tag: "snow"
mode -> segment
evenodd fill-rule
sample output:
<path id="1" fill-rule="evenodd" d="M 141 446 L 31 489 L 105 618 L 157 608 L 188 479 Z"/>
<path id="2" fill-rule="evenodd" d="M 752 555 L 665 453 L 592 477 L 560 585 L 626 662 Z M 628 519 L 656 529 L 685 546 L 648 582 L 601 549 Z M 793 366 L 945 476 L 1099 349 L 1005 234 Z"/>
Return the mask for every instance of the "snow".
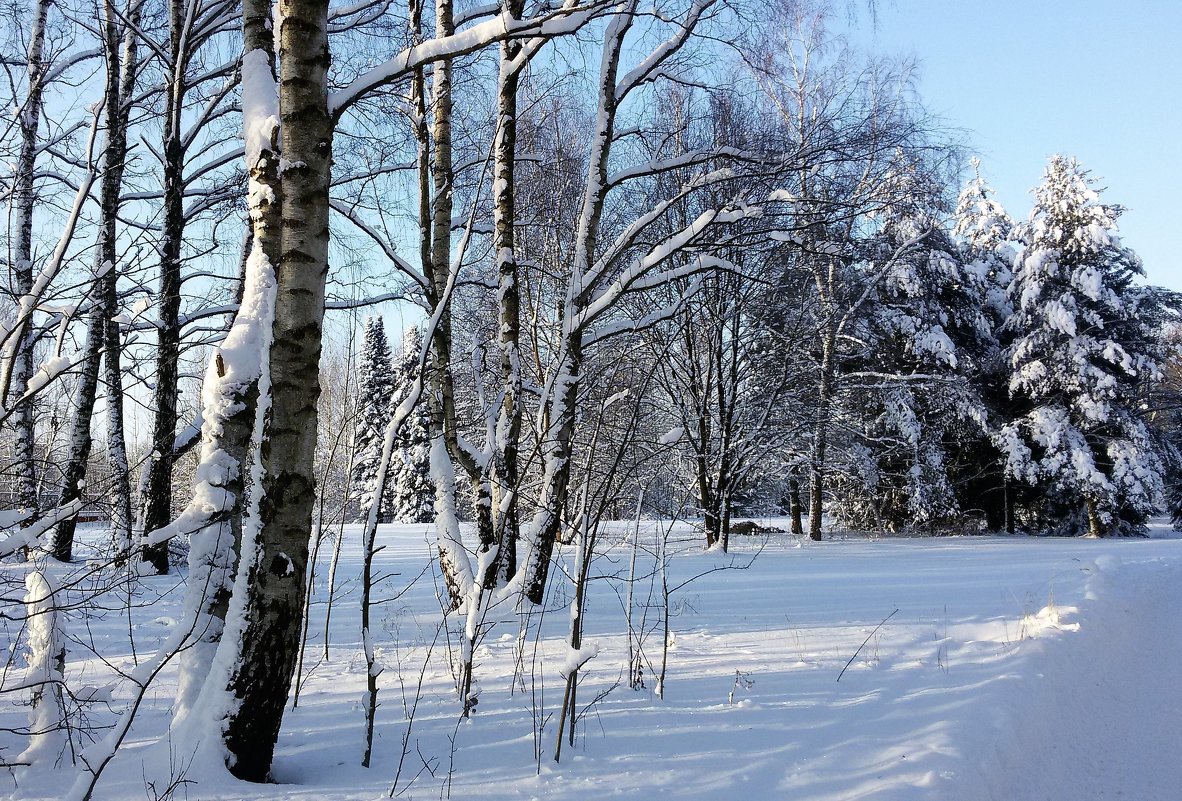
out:
<path id="1" fill-rule="evenodd" d="M 432 483 L 436 486 L 435 509 L 435 525 L 439 550 L 446 552 L 456 572 L 453 578 L 457 582 L 460 595 L 465 597 L 469 592 L 474 580 L 470 561 L 467 557 L 457 535 L 460 529 L 458 515 L 455 505 L 455 473 L 443 436 L 433 436 L 431 442 L 429 465 Z"/>
<path id="2" fill-rule="evenodd" d="M 599 654 L 599 644 L 594 642 L 576 649 L 570 647 L 566 657 L 557 673 L 564 678 L 581 669 Z"/>
<path id="3" fill-rule="evenodd" d="M 24 397 L 30 397 L 39 392 L 52 381 L 56 379 L 73 366 L 71 359 L 63 356 L 55 356 L 48 359 L 41 365 L 36 373 L 29 379 Z"/>
<path id="4" fill-rule="evenodd" d="M 1182 692 L 1170 669 L 1182 659 L 1182 541 L 1159 525 L 1148 540 L 1099 540 L 1003 537 L 880 539 L 849 535 L 819 543 L 785 535 L 736 539 L 732 555 L 706 551 L 685 523 L 669 528 L 670 646 L 662 700 L 653 693 L 661 657 L 660 585 L 655 557 L 664 525 L 642 520 L 639 532 L 633 643 L 643 648 L 645 688 L 634 692 L 621 682 L 629 640 L 622 603 L 635 523 L 608 524 L 611 553 L 597 557 L 582 618 L 587 646 L 575 652 L 567 644 L 569 586 L 553 588 L 545 615 L 533 618 L 524 640 L 511 609 L 494 609 L 476 651 L 481 700 L 471 720 L 461 723 L 432 579 L 417 577 L 430 555 L 429 524 L 381 526 L 382 572 L 393 572 L 375 591 L 398 601 L 380 607 L 369 645 L 385 654 L 372 769 L 360 768 L 366 669 L 355 601 L 361 560 L 360 527 L 346 527 L 328 658 L 309 672 L 298 709 L 287 711 L 276 757 L 275 784 L 247 785 L 158 745 L 168 726 L 177 670 L 167 666 L 146 696 L 125 745 L 98 785 L 94 798 L 119 801 L 144 798 L 145 776 L 158 787 L 188 767 L 185 794 L 193 799 L 371 799 L 385 796 L 394 780 L 412 709 L 415 718 L 396 790 L 411 798 L 451 797 L 483 801 L 541 798 L 569 801 L 591 797 L 717 799 L 750 798 L 1062 801 L 1111 798 L 1168 801 L 1182 784 L 1182 766 L 1174 752 L 1182 737 Z M 111 615 L 89 622 L 111 665 L 71 644 L 66 680 L 121 709 L 130 691 L 111 671 L 126 662 L 127 617 Z M 547 715 L 561 703 L 563 673 L 573 662 L 580 662 L 579 708 L 611 688 L 578 725 L 576 745 L 553 764 L 554 717 L 540 735 L 541 760 L 534 761 L 534 703 Z M 164 642 L 169 632 L 152 620 L 181 617 L 175 577 L 147 577 L 141 582 L 141 605 L 132 612 L 140 652 Z M 73 778 L 69 767 L 20 769 L 2 780 L 12 799 L 58 798 Z M 320 585 L 312 607 L 313 654 L 319 651 L 326 589 Z M 0 708 L 0 726 L 23 722 L 27 709 L 10 703 Z M 90 709 L 100 724 L 112 719 L 101 702 Z M 519 647 L 527 660 L 526 673 L 513 675 Z M 527 664 L 536 650 L 541 661 L 532 675 Z"/>
<path id="5" fill-rule="evenodd" d="M 255 168 L 264 152 L 270 152 L 277 143 L 273 141 L 279 126 L 278 90 L 272 73 L 268 56 L 264 50 L 256 49 L 244 55 L 242 61 L 243 127 L 245 143 L 245 163 L 249 169 Z"/>
<path id="6" fill-rule="evenodd" d="M 491 19 L 476 23 L 451 35 L 433 38 L 410 47 L 355 78 L 345 86 L 332 93 L 329 98 L 329 112 L 337 118 L 352 104 L 375 88 L 398 79 L 417 67 L 433 62 L 464 55 L 513 35 L 517 37 L 539 36 L 545 38 L 575 32 L 597 16 L 598 8 L 593 6 L 589 8 L 566 8 L 536 19 L 514 20 L 510 15 L 497 15 Z"/>
<path id="7" fill-rule="evenodd" d="M 76 516 L 85 505 L 84 499 L 79 498 L 67 504 L 45 512 L 38 521 L 23 528 L 16 527 L 20 521 L 19 514 L 16 518 L 9 516 L 0 528 L 0 558 L 6 558 L 24 548 L 40 544 L 42 536 L 47 533 L 60 521 Z M 79 482 L 80 490 L 83 482 Z"/>
<path id="8" fill-rule="evenodd" d="M 660 445 L 670 445 L 675 443 L 682 439 L 685 433 L 684 427 L 679 426 L 673 428 L 662 435 L 661 436 L 658 441 Z"/>
<path id="9" fill-rule="evenodd" d="M 52 765 L 65 752 L 66 740 L 62 725 L 65 712 L 61 685 L 62 675 L 58 659 L 67 652 L 59 626 L 59 614 L 54 607 L 58 587 L 52 578 L 36 569 L 27 573 L 25 583 L 24 608 L 27 618 L 28 667 L 20 683 L 32 694 L 28 715 L 28 731 L 32 732 L 27 746 L 17 760 L 36 764 L 44 762 Z"/>

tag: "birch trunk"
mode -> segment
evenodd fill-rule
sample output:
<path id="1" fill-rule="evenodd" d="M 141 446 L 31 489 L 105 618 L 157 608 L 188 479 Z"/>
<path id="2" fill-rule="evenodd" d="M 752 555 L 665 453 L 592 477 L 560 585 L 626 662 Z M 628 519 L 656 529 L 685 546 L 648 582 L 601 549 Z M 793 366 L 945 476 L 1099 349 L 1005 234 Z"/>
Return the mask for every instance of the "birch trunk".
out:
<path id="1" fill-rule="evenodd" d="M 707 547 L 711 547 L 719 540 L 721 533 L 719 516 L 709 463 L 709 457 L 712 446 L 712 427 L 708 401 L 710 384 L 715 374 L 713 362 L 709 361 L 710 350 L 704 355 L 708 362 L 705 366 L 699 362 L 695 327 L 688 316 L 681 328 L 686 354 L 685 367 L 687 375 L 686 384 L 686 394 L 694 409 L 696 436 L 691 439 L 697 451 L 694 460 L 699 508 L 703 510 L 703 524 Z"/>
<path id="2" fill-rule="evenodd" d="M 62 487 L 57 506 L 66 506 L 81 498 L 85 483 L 86 470 L 92 447 L 91 422 L 97 393 L 102 351 L 106 330 L 102 317 L 101 292 L 93 298 L 94 308 L 89 318 L 84 355 L 76 386 L 75 412 L 71 425 L 70 444 L 62 476 Z M 52 538 L 51 553 L 55 559 L 65 562 L 72 561 L 76 519 L 72 517 L 58 523 Z M 102 269 L 101 255 L 96 255 L 95 276 L 96 290 L 102 281 L 101 275 Z"/>
<path id="3" fill-rule="evenodd" d="M 448 266 L 438 267 L 435 258 L 436 250 L 442 250 L 445 258 L 450 256 L 450 239 L 446 242 L 437 241 L 435 206 L 440 200 L 432 190 L 435 180 L 447 187 L 449 180 L 441 171 L 442 167 L 432 156 L 434 140 L 443 134 L 437 108 L 434 131 L 428 123 L 427 84 L 424 67 L 416 67 L 411 74 L 412 103 L 415 109 L 414 132 L 417 145 L 417 164 L 419 199 L 420 257 L 424 277 L 427 312 L 438 319 L 436 328 L 430 335 L 431 362 L 427 377 L 431 440 L 431 473 L 435 496 L 437 544 L 441 570 L 448 593 L 449 609 L 457 609 L 468 591 L 463 578 L 470 570 L 460 537 L 458 520 L 455 515 L 456 501 L 453 469 L 447 441 L 447 400 L 450 396 L 450 313 L 445 301 Z M 410 24 L 415 41 L 422 40 L 422 6 L 418 0 L 411 0 L 409 7 Z M 450 134 L 443 136 L 446 157 L 450 159 Z M 450 207 L 447 213 L 450 230 Z"/>
<path id="4" fill-rule="evenodd" d="M 532 604 L 542 604 L 553 551 L 560 534 L 562 514 L 567 502 L 571 470 L 571 446 L 576 415 L 579 386 L 579 372 L 582 366 L 581 342 L 577 338 L 569 343 L 568 357 L 557 367 L 561 372 L 550 414 L 551 425 L 546 435 L 545 467 L 542 492 L 539 498 L 538 509 L 531 523 L 531 558 L 524 566 L 525 595 Z"/>
<path id="5" fill-rule="evenodd" d="M 514 183 L 517 130 L 517 105 L 521 65 L 515 64 L 524 49 L 518 40 L 506 40 L 501 43 L 498 95 L 498 121 L 494 146 L 494 248 L 498 269 L 498 294 L 500 333 L 500 365 L 503 395 L 496 428 L 492 465 L 492 500 L 498 544 L 496 560 L 482 581 L 488 590 L 504 582 L 516 572 L 516 551 L 519 534 L 517 491 L 519 482 L 518 459 L 521 425 L 520 399 L 522 386 L 520 347 L 520 296 L 515 236 L 516 206 Z M 504 10 L 512 20 L 519 19 L 523 12 L 524 0 L 505 0 Z"/>
<path id="6" fill-rule="evenodd" d="M 524 596 L 534 605 L 543 601 L 554 546 L 558 538 L 562 512 L 566 504 L 572 464 L 571 446 L 580 384 L 584 332 L 575 319 L 588 301 L 592 287 L 584 284 L 598 251 L 599 230 L 608 189 L 608 167 L 614 135 L 615 117 L 618 104 L 617 77 L 624 41 L 633 21 L 635 3 L 628 3 L 615 15 L 604 38 L 602 65 L 598 81 L 598 101 L 597 126 L 591 140 L 587 182 L 577 229 L 575 251 L 563 313 L 563 333 L 560 357 L 551 376 L 546 410 L 547 424 L 542 432 L 544 447 L 544 472 L 538 506 L 529 528 L 528 558 L 521 570 Z"/>
<path id="7" fill-rule="evenodd" d="M 809 508 L 809 535 L 811 540 L 818 541 L 822 540 L 821 523 L 823 508 L 824 476 L 828 434 L 832 401 L 835 337 L 832 315 L 829 315 L 822 341 L 822 356 L 819 368 L 819 384 L 816 426 L 815 424 L 813 455 L 810 467 Z"/>
<path id="8" fill-rule="evenodd" d="M 229 685 L 238 702 L 225 724 L 225 744 L 232 757 L 231 771 L 240 778 L 253 781 L 267 780 L 298 652 L 315 490 L 314 466 L 321 343 L 329 233 L 328 224 L 332 126 L 328 111 L 327 74 L 329 66 L 327 0 L 288 0 L 279 24 L 280 62 L 279 107 L 286 168 L 280 176 L 282 219 L 281 252 L 276 271 L 277 290 L 269 362 L 271 402 L 269 427 L 261 445 L 262 495 L 259 499 L 260 529 L 254 553 L 242 555 L 252 560 L 240 574 L 246 580 L 241 655 Z"/>
<path id="9" fill-rule="evenodd" d="M 1106 536 L 1107 532 L 1106 528 L 1103 524 L 1099 510 L 1099 506 L 1096 500 L 1091 497 L 1085 499 L 1087 522 L 1087 537 L 1092 538 L 1098 538 Z"/>
<path id="10" fill-rule="evenodd" d="M 128 106 L 123 95 L 123 86 L 135 80 L 135 47 L 125 54 L 131 61 L 123 63 L 120 51 L 115 12 L 106 2 L 103 43 L 106 63 L 104 169 L 100 186 L 100 225 L 85 351 L 78 387 L 67 463 L 63 471 L 63 486 L 58 506 L 68 505 L 81 497 L 93 442 L 91 426 L 100 374 L 106 351 L 104 377 L 107 387 L 107 416 L 109 457 L 115 476 L 115 485 L 110 489 L 116 500 L 112 518 L 117 540 L 126 542 L 130 492 L 122 420 L 122 379 L 119 359 L 120 341 L 118 326 L 112 319 L 117 314 L 117 224 L 127 143 Z M 72 518 L 58 524 L 52 544 L 52 555 L 63 562 L 72 560 L 76 520 Z"/>
<path id="11" fill-rule="evenodd" d="M 738 470 L 733 446 L 736 426 L 734 393 L 738 391 L 739 382 L 738 369 L 738 345 L 737 316 L 731 313 L 729 339 L 723 334 L 728 320 L 724 312 L 725 302 L 721 283 L 721 276 L 716 276 L 714 317 L 717 321 L 718 331 L 715 342 L 718 373 L 715 391 L 718 410 L 719 460 L 717 487 L 722 552 L 728 551 L 733 494 L 738 480 Z"/>
<path id="12" fill-rule="evenodd" d="M 429 281 L 432 288 L 431 313 L 436 313 L 439 304 L 444 304 L 444 294 L 452 268 L 451 227 L 454 208 L 453 196 L 452 117 L 453 112 L 452 67 L 449 60 L 441 60 L 433 65 L 431 88 L 433 118 L 430 133 L 431 157 L 430 164 Z M 450 458 L 461 467 L 474 487 L 477 534 L 484 548 L 492 538 L 491 504 L 487 482 L 476 462 L 459 447 L 452 368 L 452 335 L 451 310 L 445 306 L 438 315 L 438 324 L 432 337 L 430 406 L 433 429 L 443 437 Z M 436 473 L 437 526 L 441 571 L 446 578 L 451 608 L 459 608 L 470 590 L 463 578 L 472 574 L 470 565 L 458 563 L 464 559 L 456 509 L 455 482 Z M 453 0 L 436 0 L 435 37 L 445 37 L 455 33 Z"/>
<path id="13" fill-rule="evenodd" d="M 111 524 L 116 550 L 124 554 L 130 548 L 132 522 L 130 472 L 125 437 L 121 362 L 122 344 L 119 323 L 113 319 L 118 311 L 117 283 L 120 271 L 114 268 L 118 261 L 116 219 L 121 203 L 120 196 L 127 149 L 127 133 L 131 101 L 138 69 L 138 38 L 134 30 L 138 27 L 141 14 L 139 0 L 131 0 L 127 13 L 128 24 L 123 33 L 121 51 L 118 36 L 118 16 L 110 0 L 104 4 L 106 19 L 106 45 L 109 60 L 119 64 L 119 80 L 114 104 L 108 103 L 109 140 L 107 162 L 108 168 L 102 185 L 104 199 L 109 195 L 113 204 L 109 219 L 104 216 L 107 232 L 104 238 L 104 261 L 112 266 L 104 288 L 103 306 L 106 310 L 103 367 L 106 397 L 107 455 L 113 483 L 111 490 L 114 500 Z M 163 565 L 155 564 L 158 573 L 168 573 L 166 546 L 161 555 Z M 108 178 L 114 185 L 107 187 Z"/>
<path id="14" fill-rule="evenodd" d="M 39 132 L 45 77 L 44 45 L 48 12 L 53 0 L 37 0 L 27 52 L 28 87 L 24 105 L 17 119 L 20 133 L 20 145 L 10 203 L 12 233 L 9 240 L 16 242 L 9 255 L 9 262 L 12 266 L 12 296 L 18 298 L 28 295 L 33 287 L 32 240 L 35 171 L 39 146 Z M 16 440 L 15 464 L 17 483 L 17 505 L 28 510 L 38 509 L 34 419 L 30 401 L 18 401 L 25 394 L 33 369 L 33 340 L 26 323 L 17 320 L 16 343 L 10 381 L 4 392 L 4 399 L 17 398 L 18 402 L 12 416 Z"/>
<path id="15" fill-rule="evenodd" d="M 253 473 L 256 424 L 260 406 L 260 383 L 264 367 L 262 344 L 267 341 L 263 328 L 269 328 L 273 293 L 271 267 L 280 261 L 282 188 L 279 182 L 277 97 L 271 0 L 245 0 L 243 7 L 243 82 L 253 90 L 243 101 L 247 140 L 248 208 L 251 228 L 249 253 L 243 263 L 240 304 L 229 331 L 206 374 L 203 390 L 202 457 L 190 506 L 199 521 L 191 537 L 187 605 L 195 642 L 181 654 L 181 674 L 174 716 L 174 728 L 198 706 L 199 694 L 207 689 L 223 694 L 225 686 L 205 687 L 226 677 L 211 672 L 214 654 L 221 644 L 243 545 L 244 516 L 258 490 Z M 222 495 L 223 502 L 212 510 L 203 498 L 202 479 Z"/>
<path id="16" fill-rule="evenodd" d="M 172 499 L 172 473 L 176 455 L 173 446 L 177 422 L 177 392 L 180 337 L 179 316 L 181 280 L 181 246 L 185 228 L 183 171 L 185 150 L 182 140 L 181 112 L 185 97 L 188 53 L 184 43 L 186 28 L 185 4 L 180 0 L 169 0 L 170 45 L 172 59 L 170 80 L 166 91 L 163 136 L 163 212 L 160 245 L 160 286 L 157 301 L 158 319 L 155 387 L 153 393 L 152 449 L 145 467 L 146 482 L 141 495 L 138 528 L 143 532 L 149 532 L 166 525 L 171 515 Z M 143 558 L 161 573 L 168 571 L 166 545 L 144 547 Z"/>
<path id="17" fill-rule="evenodd" d="M 798 479 L 792 478 L 789 482 L 789 508 L 791 519 L 791 533 L 795 535 L 799 535 L 803 533 L 802 517 L 802 508 L 800 488 L 800 483 Z"/>

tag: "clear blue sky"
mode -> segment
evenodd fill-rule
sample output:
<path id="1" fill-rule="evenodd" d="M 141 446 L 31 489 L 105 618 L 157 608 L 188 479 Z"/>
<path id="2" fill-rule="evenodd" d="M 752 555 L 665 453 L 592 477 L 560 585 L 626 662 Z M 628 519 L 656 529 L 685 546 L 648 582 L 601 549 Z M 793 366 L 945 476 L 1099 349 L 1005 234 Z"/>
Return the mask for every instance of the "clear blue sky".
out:
<path id="1" fill-rule="evenodd" d="M 1075 155 L 1107 189 L 1101 197 L 1128 208 L 1119 225 L 1126 244 L 1142 255 L 1149 282 L 1182 290 L 1182 64 L 1182 0 L 878 0 L 876 28 L 862 7 L 858 10 L 854 39 L 881 53 L 915 56 L 920 66 L 920 92 L 930 110 L 967 133 L 969 145 L 982 158 L 982 170 L 1013 217 L 1025 218 L 1032 202 L 1029 190 L 1039 182 L 1049 154 Z"/>

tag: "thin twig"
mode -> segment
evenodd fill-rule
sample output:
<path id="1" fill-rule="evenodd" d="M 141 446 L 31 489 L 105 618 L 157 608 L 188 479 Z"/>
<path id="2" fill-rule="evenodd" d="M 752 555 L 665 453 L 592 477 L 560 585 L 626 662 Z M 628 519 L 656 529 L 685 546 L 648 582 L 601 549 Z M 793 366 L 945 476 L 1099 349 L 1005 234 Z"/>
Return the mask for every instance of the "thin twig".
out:
<path id="1" fill-rule="evenodd" d="M 852 662 L 855 660 L 862 649 L 882 626 L 900 610 L 897 608 L 880 622 L 870 634 L 865 639 L 854 654 L 847 662 L 837 677 L 838 683 Z"/>

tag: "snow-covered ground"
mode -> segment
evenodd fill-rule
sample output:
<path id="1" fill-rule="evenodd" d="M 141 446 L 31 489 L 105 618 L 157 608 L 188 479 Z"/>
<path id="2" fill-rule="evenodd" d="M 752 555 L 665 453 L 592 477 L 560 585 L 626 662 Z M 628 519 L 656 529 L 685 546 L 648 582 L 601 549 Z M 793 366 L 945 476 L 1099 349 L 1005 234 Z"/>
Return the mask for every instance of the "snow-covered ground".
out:
<path id="1" fill-rule="evenodd" d="M 427 525 L 382 527 L 380 564 L 394 574 L 382 584 L 378 645 L 383 665 L 374 765 L 362 769 L 364 668 L 357 620 L 358 534 L 346 527 L 327 661 L 322 657 L 326 566 L 319 566 L 304 684 L 297 709 L 287 711 L 274 769 L 278 785 L 249 785 L 185 773 L 185 754 L 168 754 L 165 732 L 175 676 L 167 670 L 149 693 L 126 746 L 101 779 L 95 799 L 153 799 L 172 778 L 184 778 L 174 797 L 194 799 L 375 799 L 393 790 L 399 798 L 514 799 L 658 798 L 715 799 L 937 799 L 1173 801 L 1182 797 L 1182 687 L 1175 674 L 1182 658 L 1182 542 L 1159 527 L 1151 539 L 1108 541 L 987 537 L 922 539 L 841 538 L 813 544 L 787 535 L 736 538 L 731 555 L 703 551 L 682 526 L 669 536 L 670 636 L 663 699 L 653 692 L 661 661 L 660 524 L 646 521 L 641 527 L 632 613 L 646 660 L 643 689 L 626 687 L 628 525 L 610 531 L 617 543 L 597 558 L 585 623 L 587 640 L 599 646 L 579 689 L 579 706 L 589 705 L 559 765 L 553 760 L 570 587 L 557 575 L 547 612 L 530 620 L 523 671 L 515 671 L 518 619 L 504 613 L 478 648 L 479 707 L 471 720 L 461 721 L 446 657 L 456 631 L 441 630 L 435 580 L 428 571 Z M 165 640 L 182 595 L 175 577 L 146 579 L 145 596 L 163 596 L 134 610 L 130 623 L 139 660 Z M 67 770 L 0 774 L 0 792 L 16 798 L 58 798 L 73 778 Z M 131 665 L 127 617 L 114 610 L 89 624 L 97 645 L 119 667 Z M 71 683 L 103 686 L 112 674 L 76 644 L 70 654 Z M 22 721 L 25 708 L 0 709 L 0 727 Z M 99 707 L 92 723 L 109 723 L 112 715 Z"/>

